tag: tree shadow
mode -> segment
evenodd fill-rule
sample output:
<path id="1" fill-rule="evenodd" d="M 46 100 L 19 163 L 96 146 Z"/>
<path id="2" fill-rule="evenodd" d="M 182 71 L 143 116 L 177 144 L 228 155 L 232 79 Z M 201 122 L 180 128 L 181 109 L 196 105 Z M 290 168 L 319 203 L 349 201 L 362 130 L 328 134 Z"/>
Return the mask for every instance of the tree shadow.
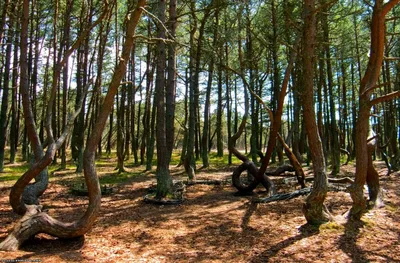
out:
<path id="1" fill-rule="evenodd" d="M 241 225 L 242 231 L 244 231 L 249 228 L 250 228 L 249 224 L 251 216 L 254 214 L 257 209 L 258 205 L 258 203 L 255 203 L 250 201 L 248 204 L 248 208 L 247 208 L 245 213 L 242 219 L 242 221 Z"/>
<path id="2" fill-rule="evenodd" d="M 371 262 L 367 257 L 366 259 L 366 254 L 357 244 L 357 237 L 360 232 L 360 229 L 364 227 L 365 223 L 362 221 L 348 220 L 345 226 L 344 234 L 339 238 L 338 242 L 339 248 L 351 258 L 353 262 Z"/>
<path id="3" fill-rule="evenodd" d="M 306 225 L 302 225 L 299 229 L 299 234 L 297 234 L 297 235 L 284 240 L 272 246 L 260 253 L 254 256 L 249 262 L 268 262 L 270 258 L 272 258 L 276 255 L 282 250 L 305 238 L 311 237 L 311 236 L 319 234 L 319 227 L 320 226 L 316 225 L 304 224 Z"/>
<path id="4" fill-rule="evenodd" d="M 80 262 L 84 260 L 81 250 L 84 246 L 85 240 L 84 236 L 68 239 L 63 239 L 40 235 L 41 236 L 36 236 L 28 240 L 21 246 L 20 250 L 26 252 L 31 252 L 31 253 L 12 259 L 16 262 L 20 261 L 22 262 L 31 260 L 39 259 L 43 260 L 47 256 L 55 254 L 52 252 L 46 252 L 49 251 L 54 251 L 56 248 L 58 256 L 67 262 Z"/>

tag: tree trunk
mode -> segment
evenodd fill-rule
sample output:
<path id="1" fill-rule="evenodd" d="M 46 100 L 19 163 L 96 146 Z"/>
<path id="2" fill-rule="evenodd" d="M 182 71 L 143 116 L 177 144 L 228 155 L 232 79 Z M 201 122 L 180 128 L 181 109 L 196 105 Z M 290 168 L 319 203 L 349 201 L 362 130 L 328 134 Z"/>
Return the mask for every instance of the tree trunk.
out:
<path id="1" fill-rule="evenodd" d="M 62 88 L 63 92 L 62 97 L 62 129 L 64 130 L 67 123 L 67 103 L 69 80 L 68 67 L 64 67 L 63 72 L 62 81 L 63 83 Z M 68 0 L 66 6 L 64 17 L 64 25 L 63 40 L 63 45 L 62 45 L 65 50 L 68 50 L 70 45 L 69 41 L 70 35 L 70 17 L 73 6 L 74 1 Z M 66 169 L 66 144 L 64 144 L 61 149 L 61 169 Z M 68 66 L 68 57 L 66 63 Z"/>
<path id="2" fill-rule="evenodd" d="M 126 94 L 127 84 L 124 84 L 120 89 L 120 98 L 118 98 L 118 94 L 116 99 L 117 101 L 117 135 L 117 166 L 116 168 L 119 174 L 120 173 L 125 172 L 124 164 L 125 156 L 125 135 L 126 137 L 125 130 L 125 106 Z"/>
<path id="3" fill-rule="evenodd" d="M 143 130 L 140 149 L 140 159 L 141 159 L 140 163 L 142 166 L 145 162 L 145 159 L 146 147 L 148 144 L 148 140 L 149 132 L 145 132 L 145 131 L 149 131 L 150 124 L 151 108 L 151 94 L 152 92 L 151 85 L 153 77 L 152 73 L 152 69 L 150 68 L 152 63 L 151 60 L 151 53 L 150 44 L 147 45 L 146 66 L 146 87 L 145 102 L 144 113 L 142 119 Z M 150 21 L 148 24 L 148 33 L 150 33 Z"/>
<path id="4" fill-rule="evenodd" d="M 369 119 L 371 107 L 375 104 L 385 100 L 384 96 L 371 100 L 371 94 L 376 87 L 376 83 L 379 77 L 383 59 L 386 28 L 385 27 L 385 16 L 400 0 L 392 0 L 384 4 L 383 0 L 375 1 L 373 9 L 371 24 L 371 41 L 369 61 L 364 75 L 361 80 L 359 92 L 359 113 L 356 126 L 356 169 L 355 180 L 350 189 L 350 195 L 353 200 L 353 204 L 349 214 L 350 218 L 358 220 L 364 214 L 366 207 L 366 201 L 363 195 L 363 187 L 367 180 L 368 171 L 370 171 L 370 180 L 372 188 L 370 190 L 374 194 L 380 193 L 375 187 L 379 187 L 379 183 L 371 183 L 375 180 L 379 180 L 368 164 L 368 144 L 367 140 L 369 131 Z"/>
<path id="5" fill-rule="evenodd" d="M 14 16 L 11 16 L 9 22 L 9 29 L 7 33 L 7 37 L 6 41 L 7 45 L 6 50 L 4 67 L 3 90 L 1 105 L 0 118 L 0 172 L 4 171 L 5 148 L 6 142 L 7 122 L 7 118 L 9 103 L 9 94 L 10 88 L 9 90 L 10 77 L 11 69 L 10 68 L 11 64 L 12 50 L 13 45 L 12 45 L 14 37 L 14 22 L 13 20 Z M 15 11 L 15 4 L 14 2 L 12 10 Z"/>
<path id="6" fill-rule="evenodd" d="M 330 123 L 330 150 L 332 175 L 338 174 L 340 169 L 340 147 L 338 137 L 338 130 L 336 118 L 336 113 L 334 100 L 333 83 L 333 77 L 331 60 L 330 45 L 329 31 L 328 18 L 328 12 L 327 8 L 324 8 L 322 14 L 322 18 L 323 36 L 325 44 L 324 47 L 324 51 L 326 59 L 328 82 L 329 101 Z M 322 5 L 326 5 L 325 1 L 326 0 L 322 1 Z"/>
<path id="7" fill-rule="evenodd" d="M 166 117 L 165 121 L 166 125 L 166 140 L 168 152 L 167 157 L 170 159 L 173 151 L 175 134 L 175 108 L 176 86 L 176 50 L 175 43 L 170 43 L 168 46 L 168 66 L 167 71 L 166 94 Z M 175 38 L 177 23 L 177 0 L 170 0 L 169 5 L 169 18 L 168 25 L 169 33 L 171 38 Z"/>
<path id="8" fill-rule="evenodd" d="M 165 197 L 172 192 L 172 179 L 169 173 L 169 163 L 170 157 L 167 156 L 171 153 L 167 147 L 166 127 L 165 104 L 165 89 L 166 51 L 165 44 L 162 40 L 157 42 L 156 56 L 157 60 L 156 69 L 155 101 L 157 104 L 157 124 L 156 128 L 157 150 L 157 169 L 156 173 L 157 177 L 157 185 L 156 198 L 160 199 Z M 158 7 L 158 17 L 161 23 L 165 23 L 165 15 L 166 7 L 165 0 L 159 0 Z M 164 28 L 159 25 L 157 35 L 161 39 L 165 39 L 166 35 Z"/>
<path id="9" fill-rule="evenodd" d="M 210 107 L 211 91 L 213 79 L 214 67 L 214 56 L 211 56 L 210 61 L 208 67 L 208 78 L 206 92 L 204 108 L 204 119 L 203 123 L 202 142 L 202 155 L 203 167 L 208 169 L 209 165 L 209 150 L 210 127 Z M 214 47 L 216 45 L 217 27 L 215 26 L 214 32 L 214 36 L 213 45 Z"/>
<path id="10" fill-rule="evenodd" d="M 311 157 L 313 164 L 314 178 L 313 189 L 310 195 L 307 197 L 306 202 L 303 207 L 303 212 L 308 223 L 315 224 L 328 221 L 330 217 L 329 213 L 324 205 L 324 201 L 327 194 L 327 177 L 325 165 L 325 160 L 321 140 L 318 132 L 318 128 L 315 117 L 313 89 L 315 57 L 316 20 L 315 17 L 315 0 L 304 0 L 304 12 L 303 45 L 303 63 L 304 85 L 302 92 L 302 100 L 304 112 L 304 118 L 310 150 Z"/>
<path id="11" fill-rule="evenodd" d="M 17 103 L 18 97 L 17 87 L 18 79 L 18 61 L 19 51 L 18 53 L 19 39 L 16 33 L 14 49 L 13 65 L 12 76 L 12 87 L 14 87 L 12 90 L 11 104 L 11 108 L 10 141 L 10 163 L 15 163 L 16 154 L 17 150 L 18 142 L 18 122 L 19 124 L 18 115 L 18 107 Z"/>

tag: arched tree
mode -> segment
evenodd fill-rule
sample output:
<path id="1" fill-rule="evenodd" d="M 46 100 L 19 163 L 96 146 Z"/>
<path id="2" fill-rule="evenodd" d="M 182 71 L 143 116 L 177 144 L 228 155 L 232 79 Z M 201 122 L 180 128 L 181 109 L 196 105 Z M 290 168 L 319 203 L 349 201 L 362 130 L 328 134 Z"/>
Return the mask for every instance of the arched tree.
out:
<path id="1" fill-rule="evenodd" d="M 56 151 L 60 148 L 71 128 L 74 118 L 70 119 L 63 134 L 55 141 L 54 139 L 49 141 L 45 155 L 36 162 L 16 183 L 13 187 L 10 194 L 10 201 L 14 210 L 24 215 L 21 220 L 17 223 L 13 231 L 0 245 L 0 250 L 16 250 L 24 241 L 38 233 L 47 233 L 51 235 L 63 238 L 70 238 L 84 235 L 93 225 L 98 215 L 100 208 L 101 198 L 100 187 L 94 162 L 96 150 L 109 114 L 113 104 L 115 95 L 122 79 L 126 72 L 126 68 L 134 41 L 134 33 L 145 4 L 146 0 L 140 0 L 134 10 L 130 10 L 126 17 L 127 21 L 126 36 L 119 62 L 116 67 L 106 96 L 105 96 L 102 109 L 95 124 L 93 132 L 86 145 L 83 161 L 85 180 L 89 194 L 89 205 L 84 215 L 78 220 L 72 223 L 65 223 L 53 218 L 46 213 L 41 211 L 41 207 L 36 205 L 28 205 L 24 204 L 21 197 L 24 189 L 28 183 L 52 162 Z M 29 0 L 24 0 L 23 5 L 23 13 L 21 33 L 21 84 L 25 83 L 26 73 L 27 37 L 29 14 Z M 106 1 L 105 9 L 98 21 L 109 11 L 109 6 Z M 77 113 L 71 117 L 76 117 Z M 50 139 L 52 135 L 50 132 Z"/>

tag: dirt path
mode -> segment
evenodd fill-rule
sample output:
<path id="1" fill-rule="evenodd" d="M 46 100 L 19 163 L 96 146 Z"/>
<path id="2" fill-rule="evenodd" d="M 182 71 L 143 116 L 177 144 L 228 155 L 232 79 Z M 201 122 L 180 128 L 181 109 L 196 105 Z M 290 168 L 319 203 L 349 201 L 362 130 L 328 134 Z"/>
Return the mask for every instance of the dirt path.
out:
<path id="1" fill-rule="evenodd" d="M 300 197 L 287 201 L 256 205 L 250 201 L 253 197 L 234 196 L 235 190 L 229 185 L 218 186 L 212 185 L 195 185 L 187 188 L 186 196 L 187 200 L 180 206 L 158 206 L 146 204 L 141 200 L 148 186 L 155 182 L 153 176 L 145 175 L 136 177 L 129 182 L 116 188 L 115 194 L 101 198 L 103 201 L 101 214 L 94 228 L 83 238 L 72 240 L 60 240 L 41 234 L 30 241 L 17 252 L 0 252 L 0 259 L 37 260 L 44 262 L 400 262 L 400 173 L 387 177 L 382 175 L 382 185 L 385 191 L 386 207 L 371 211 L 364 216 L 361 223 L 347 223 L 340 215 L 347 211 L 351 205 L 349 194 L 344 192 L 330 192 L 326 203 L 331 212 L 337 216 L 335 222 L 316 227 L 307 226 L 301 211 L 304 197 Z M 72 196 L 67 188 L 54 179 L 42 202 L 50 214 L 66 221 L 79 217 L 86 204 L 85 198 Z M 0 240 L 4 239 L 17 216 L 12 213 L 8 204 L 9 187 L 1 187 L 0 192 Z M 210 177 L 222 179 L 230 177 L 230 172 L 200 174 L 204 177 Z M 282 178 L 277 178 L 278 189 L 282 191 L 295 190 L 295 186 L 282 188 Z M 262 189 L 258 189 L 258 195 L 263 195 Z"/>

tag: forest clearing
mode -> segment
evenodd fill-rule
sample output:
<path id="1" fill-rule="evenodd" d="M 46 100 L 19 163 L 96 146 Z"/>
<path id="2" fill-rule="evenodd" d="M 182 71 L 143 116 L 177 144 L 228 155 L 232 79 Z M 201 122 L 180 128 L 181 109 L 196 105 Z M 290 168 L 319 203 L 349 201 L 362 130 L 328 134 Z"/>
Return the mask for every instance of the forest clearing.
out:
<path id="1" fill-rule="evenodd" d="M 253 196 L 236 196 L 237 191 L 229 182 L 232 172 L 232 167 L 218 167 L 199 172 L 199 179 L 219 180 L 223 182 L 227 180 L 226 184 L 216 185 L 197 184 L 187 187 L 184 202 L 180 205 L 167 205 L 163 206 L 144 203 L 143 198 L 150 186 L 156 183 L 154 174 L 144 172 L 143 167 L 128 167 L 127 175 L 123 175 L 123 179 L 113 179 L 120 182 L 113 185 L 114 190 L 111 195 L 103 196 L 101 212 L 93 228 L 83 237 L 70 240 L 64 240 L 41 234 L 30 240 L 17 252 L 0 252 L 0 259 L 17 259 L 22 261 L 39 260 L 43 262 L 301 262 L 400 262 L 400 187 L 400 172 L 386 176 L 387 169 L 381 161 L 377 165 L 384 191 L 385 207 L 367 212 L 360 221 L 349 222 L 341 216 L 351 207 L 351 199 L 348 193 L 343 191 L 329 191 L 326 202 L 327 207 L 335 217 L 335 221 L 319 226 L 307 225 L 301 210 L 304 200 L 303 196 L 288 200 L 261 204 L 253 203 L 252 198 L 265 196 L 265 189 L 259 188 Z M 64 221 L 71 222 L 82 214 L 87 203 L 86 198 L 72 195 L 70 191 L 72 183 L 78 177 L 71 170 L 55 172 L 51 177 L 48 191 L 44 194 L 42 203 L 49 214 L 56 216 Z M 0 240 L 4 239 L 17 218 L 8 204 L 9 185 L 13 183 L 12 179 L 0 186 L 0 223 L 3 227 L 0 233 Z M 109 177 L 118 177 L 110 159 L 110 165 L 99 168 L 101 181 L 112 182 Z M 282 182 L 287 176 L 273 177 L 279 192 L 289 192 L 299 188 L 297 184 L 287 185 Z M 183 175 L 183 168 L 170 167 L 174 180 L 187 180 Z M 354 175 L 354 164 L 342 166 L 339 177 Z"/>
<path id="2" fill-rule="evenodd" d="M 0 0 L 0 258 L 5 261 L 100 262 L 399 262 L 400 81 L 400 0 L 268 0 L 181 0 L 40 0 Z"/>

